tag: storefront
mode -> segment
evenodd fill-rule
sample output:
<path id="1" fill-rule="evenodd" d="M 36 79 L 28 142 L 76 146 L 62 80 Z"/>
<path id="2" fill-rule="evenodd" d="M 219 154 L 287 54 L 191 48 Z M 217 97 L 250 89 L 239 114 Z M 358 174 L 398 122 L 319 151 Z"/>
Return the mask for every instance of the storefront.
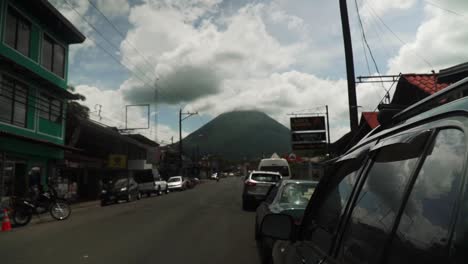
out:
<path id="1" fill-rule="evenodd" d="M 40 185 L 46 185 L 49 177 L 54 177 L 56 164 L 58 160 L 62 159 L 63 155 L 63 150 L 57 146 L 49 146 L 36 142 L 28 142 L 25 140 L 16 139 L 9 137 L 0 137 L 0 197 L 2 197 L 2 201 L 7 199 L 12 196 L 23 196 L 27 195 L 29 190 L 36 188 Z"/>

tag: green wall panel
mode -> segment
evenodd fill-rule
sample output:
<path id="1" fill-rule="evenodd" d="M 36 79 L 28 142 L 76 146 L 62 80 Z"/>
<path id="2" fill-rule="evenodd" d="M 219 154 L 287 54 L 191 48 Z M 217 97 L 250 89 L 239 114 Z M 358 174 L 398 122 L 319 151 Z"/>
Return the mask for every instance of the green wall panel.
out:
<path id="1" fill-rule="evenodd" d="M 20 158 L 22 155 L 26 157 L 29 156 L 35 156 L 42 157 L 50 159 L 63 159 L 64 153 L 62 149 L 51 147 L 40 144 L 31 143 L 23 141 L 10 138 L 0 138 L 0 151 L 4 151 L 10 154 L 17 154 Z"/>

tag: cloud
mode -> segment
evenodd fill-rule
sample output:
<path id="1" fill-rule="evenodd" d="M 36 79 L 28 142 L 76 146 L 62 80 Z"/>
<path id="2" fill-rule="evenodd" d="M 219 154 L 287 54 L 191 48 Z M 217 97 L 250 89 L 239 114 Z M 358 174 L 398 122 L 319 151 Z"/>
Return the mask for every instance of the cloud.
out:
<path id="1" fill-rule="evenodd" d="M 111 0 L 113 1 L 105 0 L 97 0 L 96 4 L 99 9 L 107 16 L 113 17 L 126 15 L 129 12 L 130 8 L 128 1 L 129 0 Z"/>
<path id="2" fill-rule="evenodd" d="M 465 46 L 468 41 L 468 35 L 466 29 L 468 26 L 468 22 L 464 16 L 459 16 L 441 9 L 427 3 L 425 8 L 426 18 L 419 27 L 416 33 L 415 40 L 404 45 L 399 50 L 398 55 L 389 60 L 389 73 L 410 72 L 419 72 L 426 73 L 433 69 L 438 70 L 442 68 L 449 67 L 459 63 L 468 61 L 468 51 Z M 456 10 L 461 14 L 468 13 L 468 1 L 452 0 L 446 1 L 438 6 L 451 10 Z M 427 64 L 424 59 L 428 61 L 431 65 Z"/>

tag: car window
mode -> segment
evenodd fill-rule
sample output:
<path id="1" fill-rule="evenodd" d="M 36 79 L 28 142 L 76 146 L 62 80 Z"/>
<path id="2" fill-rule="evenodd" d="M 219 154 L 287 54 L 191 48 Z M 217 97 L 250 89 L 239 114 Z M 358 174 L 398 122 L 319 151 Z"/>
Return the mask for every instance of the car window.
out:
<path id="1" fill-rule="evenodd" d="M 177 182 L 181 181 L 181 178 L 179 177 L 175 177 L 177 178 L 171 178 L 167 181 L 170 182 Z"/>
<path id="2" fill-rule="evenodd" d="M 315 183 L 288 183 L 283 186 L 281 194 L 278 202 L 281 203 L 303 206 L 307 205 L 307 204 L 315 189 L 316 185 Z"/>
<path id="3" fill-rule="evenodd" d="M 267 171 L 276 172 L 280 173 L 283 177 L 289 177 L 289 167 L 287 166 L 261 166 L 260 169 L 262 171 Z"/>
<path id="4" fill-rule="evenodd" d="M 280 180 L 280 179 L 279 175 L 271 174 L 267 174 L 255 173 L 251 175 L 251 179 L 256 181 L 263 182 L 276 182 Z"/>
<path id="5" fill-rule="evenodd" d="M 447 257 L 450 226 L 461 183 L 463 166 L 465 158 L 465 139 L 462 131 L 454 129 L 447 129 L 439 132 L 426 157 L 407 202 L 394 238 L 392 242 L 388 256 L 388 263 L 447 263 Z"/>
<path id="6" fill-rule="evenodd" d="M 338 253 L 338 259 L 345 263 L 377 263 L 381 257 L 383 247 L 393 226 L 395 217 L 400 207 L 406 185 L 414 171 L 418 160 L 421 155 L 429 134 L 425 133 L 415 138 L 410 143 L 400 144 L 394 144 L 383 147 L 378 150 L 362 187 L 356 200 L 356 204 L 352 211 L 351 216 L 347 224 Z"/>
<path id="7" fill-rule="evenodd" d="M 362 166 L 366 156 L 366 152 L 363 153 L 361 148 L 351 153 L 359 152 L 361 154 L 355 156 L 355 158 L 339 162 L 330 168 L 330 172 L 329 177 L 331 177 L 328 187 L 328 192 L 324 195 L 324 199 L 319 204 L 316 215 L 306 218 L 308 221 L 304 224 L 303 239 L 312 241 L 318 247 L 326 253 L 330 248 L 334 234 L 337 230 L 339 221 L 356 182 L 357 172 Z"/>

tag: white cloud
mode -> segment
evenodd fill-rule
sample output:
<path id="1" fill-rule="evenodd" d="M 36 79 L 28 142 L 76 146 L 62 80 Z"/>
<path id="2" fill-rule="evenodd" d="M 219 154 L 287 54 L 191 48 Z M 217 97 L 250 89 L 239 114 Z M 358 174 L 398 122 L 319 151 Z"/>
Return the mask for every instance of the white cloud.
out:
<path id="1" fill-rule="evenodd" d="M 97 0 L 96 4 L 99 9 L 107 16 L 114 17 L 118 16 L 122 16 L 128 14 L 130 7 L 128 0 Z"/>
<path id="2" fill-rule="evenodd" d="M 103 90 L 96 87 L 85 85 L 79 85 L 75 87 L 77 93 L 85 95 L 86 99 L 82 104 L 90 108 L 91 112 L 90 118 L 94 120 L 110 126 L 114 126 L 120 129 L 125 128 L 125 105 L 129 103 L 124 100 L 120 90 Z M 158 124 L 156 134 L 155 133 L 155 125 L 151 117 L 150 125 L 150 129 L 135 130 L 139 133 L 153 140 L 157 138 L 158 141 L 166 144 L 170 142 L 172 137 L 174 138 L 174 142 L 178 142 L 178 130 L 174 129 L 167 125 L 162 124 Z M 145 110 L 141 108 L 136 111 L 129 111 L 128 120 L 128 127 L 146 127 L 148 120 Z M 182 134 L 183 138 L 189 134 L 187 131 L 183 130 Z M 99 105 L 102 113 L 99 116 Z M 152 109 L 152 115 L 155 114 Z"/>
<path id="3" fill-rule="evenodd" d="M 468 40 L 468 34 L 466 29 L 468 28 L 468 20 L 462 16 L 458 16 L 429 4 L 426 4 L 425 11 L 427 18 L 421 24 L 417 30 L 415 40 L 406 44 L 401 47 L 397 56 L 389 60 L 389 73 L 410 72 L 419 72 L 426 73 L 430 71 L 432 67 L 426 64 L 421 57 L 429 61 L 436 71 L 442 68 L 449 67 L 459 63 L 468 61 L 468 51 L 465 46 Z M 451 0 L 453 1 L 445 1 L 441 7 L 448 9 L 456 10 L 461 14 L 468 13 L 468 1 Z"/>
<path id="4" fill-rule="evenodd" d="M 376 0 L 374 1 L 370 0 L 364 2 L 362 9 L 368 9 L 373 11 L 374 15 L 382 16 L 392 11 L 399 10 L 403 10 L 408 9 L 414 6 L 417 2 L 417 0 Z M 370 15 L 372 14 L 368 12 L 367 13 L 363 13 L 364 18 L 367 19 L 371 19 Z"/>

